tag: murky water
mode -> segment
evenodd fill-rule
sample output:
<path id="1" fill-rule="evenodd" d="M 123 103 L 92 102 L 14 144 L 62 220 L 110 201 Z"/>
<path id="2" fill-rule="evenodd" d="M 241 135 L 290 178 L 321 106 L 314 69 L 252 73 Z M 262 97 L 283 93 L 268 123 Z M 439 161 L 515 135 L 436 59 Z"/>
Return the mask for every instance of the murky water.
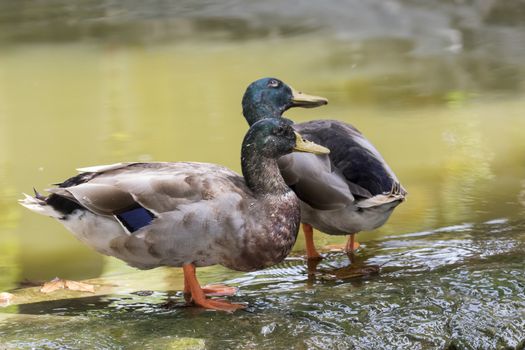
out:
<path id="1" fill-rule="evenodd" d="M 96 0 L 71 3 L 0 2 L 0 290 L 15 293 L 16 303 L 0 310 L 0 348 L 152 348 L 218 348 L 333 349 L 426 348 L 472 349 L 525 348 L 525 181 L 524 94 L 525 90 L 524 13 L 523 6 L 507 7 L 502 2 L 479 1 L 415 4 L 409 1 L 323 2 L 323 6 L 296 2 L 240 2 L 231 0 L 220 3 L 162 2 L 129 5 Z M 330 253 L 314 271 L 301 257 L 305 246 L 301 235 L 292 256 L 280 266 L 246 275 L 217 266 L 199 270 L 201 283 L 223 282 L 241 287 L 234 300 L 249 303 L 248 309 L 231 315 L 182 306 L 181 275 L 177 269 L 134 270 L 115 260 L 97 254 L 80 244 L 60 224 L 28 212 L 15 203 L 21 192 L 44 188 L 73 174 L 76 167 L 134 160 L 188 160 L 216 162 L 239 170 L 239 146 L 247 127 L 241 115 L 240 100 L 246 86 L 256 78 L 273 75 L 302 90 L 330 98 L 330 105 L 319 109 L 290 111 L 287 116 L 297 121 L 330 117 L 354 124 L 379 148 L 410 194 L 382 229 L 358 235 L 363 247 L 351 265 L 341 253 Z M 96 295 L 64 291 L 45 296 L 33 288 L 20 288 L 30 283 L 54 278 L 87 279 L 98 285 Z M 316 234 L 317 246 L 343 242 L 345 238 Z M 381 273 L 356 278 L 363 267 L 378 265 Z"/>

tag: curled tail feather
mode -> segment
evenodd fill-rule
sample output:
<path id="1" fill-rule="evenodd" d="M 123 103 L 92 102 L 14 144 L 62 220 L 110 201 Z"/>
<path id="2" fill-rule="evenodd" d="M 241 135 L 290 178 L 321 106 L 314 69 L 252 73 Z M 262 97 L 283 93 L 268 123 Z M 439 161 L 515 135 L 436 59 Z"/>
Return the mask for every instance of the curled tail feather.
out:
<path id="1" fill-rule="evenodd" d="M 35 191 L 35 197 L 29 195 L 23 192 L 25 198 L 18 201 L 21 205 L 34 212 L 43 215 L 59 219 L 63 218 L 63 214 L 57 211 L 46 203 L 45 198 L 47 198 Z"/>

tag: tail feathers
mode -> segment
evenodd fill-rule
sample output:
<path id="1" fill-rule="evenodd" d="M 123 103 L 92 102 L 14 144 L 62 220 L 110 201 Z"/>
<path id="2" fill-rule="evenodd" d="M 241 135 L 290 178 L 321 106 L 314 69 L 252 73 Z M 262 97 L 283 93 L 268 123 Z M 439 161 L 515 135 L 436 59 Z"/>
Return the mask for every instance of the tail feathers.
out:
<path id="1" fill-rule="evenodd" d="M 398 181 L 394 182 L 390 191 L 385 193 L 373 196 L 373 197 L 358 201 L 355 205 L 359 208 L 369 208 L 382 206 L 386 204 L 393 203 L 393 206 L 396 206 L 402 202 L 406 199 L 407 192 Z"/>
<path id="2" fill-rule="evenodd" d="M 45 200 L 46 198 L 46 197 L 42 195 L 33 187 L 34 195 L 35 193 L 35 198 L 39 200 Z M 28 196 L 24 193 L 24 194 L 26 197 Z"/>
<path id="3" fill-rule="evenodd" d="M 390 203 L 397 202 L 401 202 L 405 200 L 405 194 L 380 194 L 382 195 L 377 195 L 371 198 L 359 201 L 356 204 L 357 207 L 362 208 L 368 208 L 380 206 Z"/>
<path id="4" fill-rule="evenodd" d="M 25 198 L 18 200 L 20 204 L 30 210 L 39 214 L 55 218 L 62 218 L 64 215 L 56 210 L 52 207 L 48 205 L 44 199 L 46 198 L 35 191 L 36 198 L 24 193 L 23 194 Z"/>

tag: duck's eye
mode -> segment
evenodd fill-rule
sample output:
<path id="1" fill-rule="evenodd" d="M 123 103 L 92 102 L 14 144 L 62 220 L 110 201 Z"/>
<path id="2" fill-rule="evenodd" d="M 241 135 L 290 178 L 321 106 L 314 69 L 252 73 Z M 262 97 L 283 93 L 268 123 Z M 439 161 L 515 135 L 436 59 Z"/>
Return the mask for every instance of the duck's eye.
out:
<path id="1" fill-rule="evenodd" d="M 275 88 L 279 87 L 279 81 L 278 81 L 274 79 L 273 79 L 268 82 L 268 87 Z"/>

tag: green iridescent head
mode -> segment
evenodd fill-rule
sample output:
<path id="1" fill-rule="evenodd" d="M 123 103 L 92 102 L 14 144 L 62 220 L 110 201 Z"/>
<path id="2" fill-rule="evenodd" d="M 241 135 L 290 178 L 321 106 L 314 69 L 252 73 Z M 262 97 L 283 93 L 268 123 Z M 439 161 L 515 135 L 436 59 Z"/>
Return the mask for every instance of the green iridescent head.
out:
<path id="1" fill-rule="evenodd" d="M 327 104 L 328 100 L 323 97 L 308 95 L 294 89 L 278 79 L 274 78 L 262 78 L 250 84 L 246 90 L 242 100 L 243 114 L 250 125 L 264 118 L 280 118 L 284 112 L 290 108 L 295 107 L 312 108 Z"/>
<path id="2" fill-rule="evenodd" d="M 295 131 L 292 126 L 294 122 L 285 118 L 266 118 L 255 123 L 251 126 L 244 139 L 243 144 L 243 149 L 251 148 L 255 154 L 269 158 L 278 158 L 293 151 L 306 152 L 317 154 L 325 154 L 330 153 L 328 149 L 309 141 L 304 140 L 300 134 Z"/>

